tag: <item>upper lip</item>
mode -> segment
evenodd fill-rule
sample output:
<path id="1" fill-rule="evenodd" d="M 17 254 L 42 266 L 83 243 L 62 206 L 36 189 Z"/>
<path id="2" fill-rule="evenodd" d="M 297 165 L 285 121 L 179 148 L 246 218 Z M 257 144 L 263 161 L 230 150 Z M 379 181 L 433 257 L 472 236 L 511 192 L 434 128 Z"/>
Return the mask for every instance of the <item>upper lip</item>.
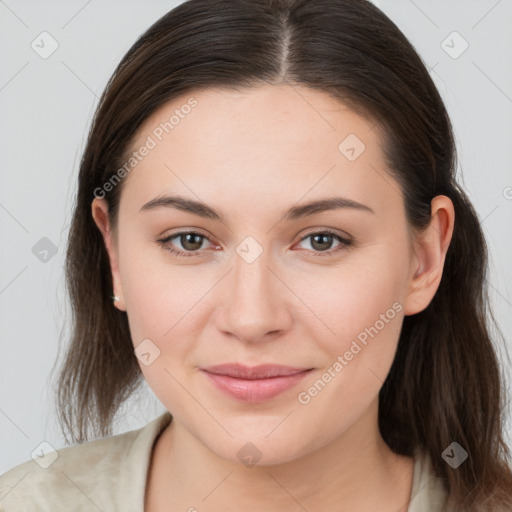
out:
<path id="1" fill-rule="evenodd" d="M 312 369 L 310 368 L 304 368 L 294 367 L 272 364 L 266 364 L 250 367 L 237 363 L 228 363 L 202 368 L 202 370 L 215 374 L 244 379 L 259 379 L 283 376 L 287 376 L 303 372 Z"/>

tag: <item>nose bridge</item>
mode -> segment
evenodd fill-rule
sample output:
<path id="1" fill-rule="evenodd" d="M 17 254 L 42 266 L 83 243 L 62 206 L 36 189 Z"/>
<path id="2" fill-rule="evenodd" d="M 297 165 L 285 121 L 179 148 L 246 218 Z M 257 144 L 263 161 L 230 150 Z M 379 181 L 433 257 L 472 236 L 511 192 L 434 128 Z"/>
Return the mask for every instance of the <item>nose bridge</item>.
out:
<path id="1" fill-rule="evenodd" d="M 229 298 L 225 305 L 225 315 L 226 323 L 223 329 L 231 332 L 244 341 L 256 341 L 262 338 L 267 332 L 274 332 L 285 328 L 286 321 L 285 300 L 281 295 L 283 290 L 278 289 L 282 285 L 271 270 L 272 264 L 269 251 L 264 250 L 255 240 L 249 237 L 237 247 L 234 259 L 228 294 Z"/>
<path id="2" fill-rule="evenodd" d="M 269 270 L 269 259 L 266 253 L 262 253 L 256 257 L 247 259 L 242 254 L 241 256 L 238 248 L 235 256 L 233 277 L 235 281 L 234 284 L 234 292 L 240 300 L 244 300 L 251 298 L 258 300 L 262 298 L 259 296 L 269 292 L 269 276 L 271 273 Z M 249 249 L 248 257 L 253 249 Z"/>

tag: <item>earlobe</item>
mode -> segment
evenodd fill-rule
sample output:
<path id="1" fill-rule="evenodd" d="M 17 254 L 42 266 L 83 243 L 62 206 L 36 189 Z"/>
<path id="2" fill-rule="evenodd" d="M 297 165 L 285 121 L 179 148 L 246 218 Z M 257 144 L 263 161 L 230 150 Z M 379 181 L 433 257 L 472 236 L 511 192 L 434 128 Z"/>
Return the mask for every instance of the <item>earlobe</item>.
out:
<path id="1" fill-rule="evenodd" d="M 117 300 L 113 300 L 114 306 L 123 311 L 125 311 L 123 298 L 123 294 L 118 265 L 118 259 L 116 243 L 113 236 L 112 227 L 110 221 L 108 203 L 104 198 L 95 198 L 92 202 L 91 207 L 91 211 L 94 221 L 102 235 L 109 259 L 112 277 L 113 288 L 112 293 L 112 298 L 116 297 Z"/>
<path id="2" fill-rule="evenodd" d="M 412 315 L 423 311 L 431 302 L 439 286 L 442 276 L 446 256 L 453 232 L 455 217 L 453 203 L 447 196 L 438 195 L 431 202 L 431 219 L 427 228 L 417 235 L 413 243 L 414 251 L 411 263 L 408 292 L 405 303 L 405 315 Z"/>

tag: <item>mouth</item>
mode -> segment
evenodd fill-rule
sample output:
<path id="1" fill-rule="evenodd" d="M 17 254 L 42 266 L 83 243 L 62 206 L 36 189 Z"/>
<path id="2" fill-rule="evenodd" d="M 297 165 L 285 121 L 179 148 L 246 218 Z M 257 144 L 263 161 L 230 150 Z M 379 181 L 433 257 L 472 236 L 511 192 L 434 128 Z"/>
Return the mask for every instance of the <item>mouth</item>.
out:
<path id="1" fill-rule="evenodd" d="M 200 369 L 215 387 L 232 398 L 250 403 L 264 402 L 288 390 L 296 385 L 314 369 L 312 368 L 301 368 L 270 364 L 249 367 L 237 363 L 214 366 Z"/>

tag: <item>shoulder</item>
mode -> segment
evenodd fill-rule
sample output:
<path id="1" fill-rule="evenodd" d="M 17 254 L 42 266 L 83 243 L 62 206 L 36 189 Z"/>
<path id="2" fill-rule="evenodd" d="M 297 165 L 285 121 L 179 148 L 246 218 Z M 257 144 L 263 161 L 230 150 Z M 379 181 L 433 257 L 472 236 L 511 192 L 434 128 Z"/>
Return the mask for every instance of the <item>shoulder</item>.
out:
<path id="1" fill-rule="evenodd" d="M 156 437 L 171 420 L 171 414 L 167 412 L 141 428 L 110 437 L 62 448 L 25 462 L 11 469 L 0 476 L 0 512 L 19 512 L 28 510 L 49 511 L 53 512 L 75 510 L 116 510 L 120 504 L 142 502 L 148 464 L 153 444 Z M 34 508 L 27 508 L 30 504 Z"/>
<path id="2" fill-rule="evenodd" d="M 90 478 L 93 471 L 98 475 L 108 473 L 119 460 L 124 448 L 133 442 L 135 431 L 123 434 L 60 449 L 43 456 L 35 456 L 33 460 L 27 461 L 13 468 L 0 477 L 0 512 L 18 511 L 21 506 L 33 505 L 39 507 L 57 505 L 56 499 L 66 500 L 70 503 L 82 504 L 86 495 L 94 494 L 90 492 L 93 483 Z"/>

